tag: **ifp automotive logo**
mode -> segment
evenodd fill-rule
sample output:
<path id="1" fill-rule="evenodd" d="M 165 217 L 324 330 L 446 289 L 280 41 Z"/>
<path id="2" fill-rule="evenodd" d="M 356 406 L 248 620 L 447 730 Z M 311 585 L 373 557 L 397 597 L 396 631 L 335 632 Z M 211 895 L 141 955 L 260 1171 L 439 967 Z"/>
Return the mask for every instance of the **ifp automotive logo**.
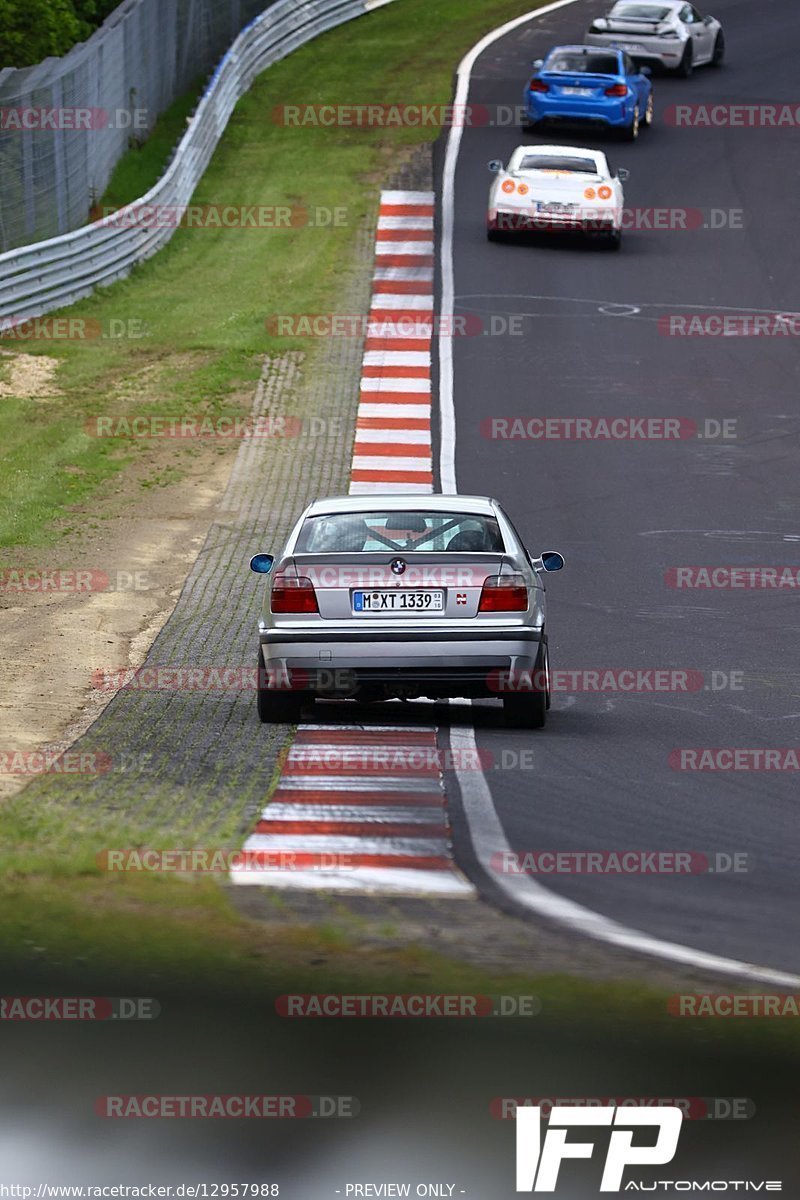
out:
<path id="1" fill-rule="evenodd" d="M 626 1167 L 666 1165 L 672 1161 L 676 1155 L 684 1112 L 678 1105 L 639 1108 L 617 1105 L 577 1107 L 572 1104 L 556 1104 L 549 1108 L 547 1132 L 542 1139 L 542 1119 L 546 1111 L 540 1106 L 517 1106 L 516 1115 L 516 1192 L 555 1192 L 562 1162 L 567 1159 L 591 1159 L 594 1152 L 594 1141 L 567 1141 L 568 1130 L 573 1127 L 611 1127 L 599 1191 L 604 1192 L 673 1190 L 678 1191 L 782 1191 L 782 1180 L 709 1180 L 665 1179 L 644 1183 L 632 1179 L 622 1182 Z M 640 1139 L 635 1134 L 646 1127 L 653 1127 Z M 652 1128 L 656 1130 L 655 1143 L 652 1137 Z"/>
<path id="2" fill-rule="evenodd" d="M 594 1142 L 567 1142 L 567 1129 L 576 1126 L 614 1126 L 609 1141 L 600 1187 L 601 1192 L 620 1192 L 626 1166 L 661 1165 L 671 1162 L 676 1153 L 683 1115 L 679 1106 L 666 1106 L 651 1110 L 607 1106 L 585 1109 L 568 1106 L 552 1106 L 546 1134 L 542 1140 L 540 1107 L 518 1108 L 516 1115 L 516 1192 L 555 1192 L 561 1162 L 566 1159 L 589 1159 L 593 1156 Z M 655 1144 L 633 1146 L 634 1130 L 646 1126 L 653 1126 L 658 1130 Z"/>

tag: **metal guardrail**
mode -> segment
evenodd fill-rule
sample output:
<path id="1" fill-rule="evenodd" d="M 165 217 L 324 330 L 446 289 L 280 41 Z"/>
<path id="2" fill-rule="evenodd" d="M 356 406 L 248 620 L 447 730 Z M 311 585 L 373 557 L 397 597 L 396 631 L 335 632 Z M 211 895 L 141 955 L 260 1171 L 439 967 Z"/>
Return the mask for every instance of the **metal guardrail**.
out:
<path id="1" fill-rule="evenodd" d="M 127 275 L 133 267 L 157 252 L 172 237 L 177 224 L 151 225 L 142 222 L 136 210 L 152 206 L 170 210 L 186 208 L 210 160 L 238 100 L 245 94 L 258 74 L 315 36 L 391 0 L 279 0 L 242 30 L 220 62 L 164 174 L 148 193 L 114 214 L 66 234 L 0 255 L 0 319 L 15 321 L 36 317 L 70 304 L 90 294 L 98 286 L 107 285 Z"/>

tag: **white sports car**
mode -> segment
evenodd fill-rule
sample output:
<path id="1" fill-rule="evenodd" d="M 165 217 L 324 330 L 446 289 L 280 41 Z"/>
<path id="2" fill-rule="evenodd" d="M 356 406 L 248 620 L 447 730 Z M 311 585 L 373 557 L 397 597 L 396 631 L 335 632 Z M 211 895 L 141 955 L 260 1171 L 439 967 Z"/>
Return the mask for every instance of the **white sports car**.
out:
<path id="1" fill-rule="evenodd" d="M 625 52 L 638 64 L 657 64 L 674 71 L 683 77 L 689 77 L 694 67 L 704 64 L 721 65 L 725 51 L 724 35 L 720 22 L 711 16 L 703 16 L 693 5 L 682 0 L 660 0 L 656 2 L 634 2 L 630 0 L 618 0 L 606 15 L 593 21 L 584 39 L 584 44 L 616 48 Z"/>
<path id="2" fill-rule="evenodd" d="M 513 153 L 506 168 L 498 159 L 489 163 L 489 169 L 496 175 L 490 190 L 487 219 L 487 238 L 497 240 L 508 233 L 539 231 L 576 231 L 598 236 L 614 249 L 620 246 L 624 199 L 622 181 L 628 177 L 627 170 L 612 171 L 604 153 L 591 149 L 561 146 L 519 146 Z"/>

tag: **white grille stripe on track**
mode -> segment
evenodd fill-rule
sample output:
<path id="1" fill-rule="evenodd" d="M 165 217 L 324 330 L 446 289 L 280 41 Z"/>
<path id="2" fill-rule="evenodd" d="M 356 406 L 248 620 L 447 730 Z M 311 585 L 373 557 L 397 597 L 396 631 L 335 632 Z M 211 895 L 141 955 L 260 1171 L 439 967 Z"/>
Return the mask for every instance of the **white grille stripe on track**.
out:
<path id="1" fill-rule="evenodd" d="M 243 865 L 231 873 L 234 883 L 288 888 L 376 892 L 456 898 L 474 895 L 474 889 L 455 867 L 435 727 L 309 725 L 300 725 L 275 792 L 245 843 Z M 383 191 L 375 247 L 374 286 L 363 361 L 350 494 L 433 492 L 431 431 L 431 346 L 433 307 L 433 192 Z"/>

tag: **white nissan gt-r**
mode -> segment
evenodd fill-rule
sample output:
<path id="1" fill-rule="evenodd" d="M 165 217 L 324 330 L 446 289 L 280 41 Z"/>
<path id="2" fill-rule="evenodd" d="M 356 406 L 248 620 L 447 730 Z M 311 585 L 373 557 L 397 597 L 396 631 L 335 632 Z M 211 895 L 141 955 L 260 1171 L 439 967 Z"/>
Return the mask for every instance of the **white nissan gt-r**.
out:
<path id="1" fill-rule="evenodd" d="M 628 177 L 627 170 L 612 171 L 605 154 L 596 150 L 564 146 L 535 145 L 517 147 L 505 168 L 498 159 L 489 163 L 489 169 L 496 175 L 490 190 L 487 219 L 487 238 L 497 240 L 510 233 L 544 231 L 582 232 L 596 237 L 615 249 L 620 245 L 624 199 L 622 181 Z"/>

